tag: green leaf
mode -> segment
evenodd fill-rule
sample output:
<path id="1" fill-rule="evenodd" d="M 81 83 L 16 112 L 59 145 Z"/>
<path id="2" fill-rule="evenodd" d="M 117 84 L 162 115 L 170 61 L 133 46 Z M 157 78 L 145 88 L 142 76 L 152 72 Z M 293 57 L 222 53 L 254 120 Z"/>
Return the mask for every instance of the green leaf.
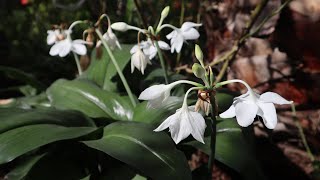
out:
<path id="1" fill-rule="evenodd" d="M 91 141 L 85 141 L 84 143 L 88 146 L 106 153 L 111 156 L 139 170 L 144 174 L 154 179 L 191 179 L 191 173 L 184 154 L 176 149 L 174 143 L 168 135 L 162 132 L 159 133 L 153 132 L 153 128 L 146 124 L 131 122 L 116 122 L 104 128 L 104 135 L 102 139 Z"/>
<path id="2" fill-rule="evenodd" d="M 6 131 L 23 126 L 29 125 L 42 124 L 52 124 L 61 125 L 69 127 L 80 127 L 84 126 L 95 127 L 94 121 L 90 119 L 80 112 L 75 111 L 71 110 L 57 110 L 53 108 L 35 109 L 26 110 L 17 108 L 7 108 L 1 109 L 0 107 L 0 114 L 1 118 L 0 123 L 0 133 L 4 133 Z"/>
<path id="3" fill-rule="evenodd" d="M 91 57 L 91 63 L 87 70 L 85 71 L 83 76 L 90 80 L 94 81 L 96 83 L 101 87 L 106 90 L 111 91 L 116 91 L 116 83 L 112 81 L 112 79 L 117 73 L 117 72 L 107 52 L 103 46 L 99 49 L 100 50 L 96 49 L 94 50 Z M 126 65 L 130 60 L 131 56 L 130 51 L 133 45 L 123 44 L 121 45 L 122 49 L 121 50 L 117 49 L 113 50 L 113 54 L 121 70 L 123 70 Z M 102 57 L 99 58 L 97 54 L 100 54 L 96 52 L 99 51 L 102 53 Z M 105 82 L 105 86 L 103 86 L 104 84 Z"/>
<path id="4" fill-rule="evenodd" d="M 45 145 L 56 141 L 76 138 L 93 132 L 97 128 L 89 127 L 65 127 L 57 125 L 49 124 L 42 124 L 38 125 L 32 125 L 21 127 L 7 131 L 1 134 L 0 139 L 0 164 L 6 163 L 11 161 L 16 158 L 30 151 Z"/>
<path id="5" fill-rule="evenodd" d="M 20 164 L 17 166 L 6 175 L 7 178 L 11 180 L 20 180 L 25 178 L 25 177 L 36 163 L 44 156 L 47 154 L 42 154 L 30 158 L 24 161 Z"/>
<path id="6" fill-rule="evenodd" d="M 253 151 L 250 147 L 251 147 L 246 140 L 242 131 L 238 124 L 236 122 L 235 118 L 229 119 L 220 119 L 219 117 L 217 127 L 216 146 L 216 150 L 215 159 L 230 167 L 235 170 L 241 174 L 247 179 L 258 179 L 262 178 L 261 172 L 255 158 Z M 209 155 L 211 151 L 210 148 L 210 136 L 205 137 L 205 144 L 199 143 L 198 141 L 194 141 L 186 143 L 187 144 L 196 147 L 204 152 Z"/>
<path id="7" fill-rule="evenodd" d="M 61 79 L 53 84 L 47 91 L 47 94 L 50 100 L 52 105 L 58 108 L 65 109 L 71 109 L 80 111 L 89 116 L 94 118 L 103 117 L 109 117 L 116 120 L 128 120 L 132 119 L 133 112 L 131 104 L 126 97 L 122 97 L 115 93 L 105 91 L 101 89 L 97 86 L 87 81 L 81 80 L 77 80 L 69 81 Z"/>

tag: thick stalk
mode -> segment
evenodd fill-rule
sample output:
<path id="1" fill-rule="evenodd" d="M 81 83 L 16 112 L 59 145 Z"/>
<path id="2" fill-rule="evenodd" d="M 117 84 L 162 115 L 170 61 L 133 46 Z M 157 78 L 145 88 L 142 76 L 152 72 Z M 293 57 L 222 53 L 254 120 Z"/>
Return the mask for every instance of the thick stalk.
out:
<path id="1" fill-rule="evenodd" d="M 212 180 L 212 175 L 214 163 L 215 156 L 216 138 L 216 131 L 217 133 L 216 124 L 216 117 L 217 107 L 216 103 L 215 94 L 213 91 L 210 95 L 211 111 L 211 130 L 212 130 L 210 142 L 210 151 L 211 149 L 208 165 L 208 179 Z"/>
<path id="2" fill-rule="evenodd" d="M 167 75 L 167 70 L 164 60 L 161 50 L 157 41 L 154 41 L 154 43 L 156 46 L 158 54 L 162 68 L 164 72 L 165 83 L 168 84 L 169 82 L 168 73 Z"/>
<path id="3" fill-rule="evenodd" d="M 106 49 L 112 62 L 116 69 L 125 88 L 127 92 L 132 104 L 135 108 L 136 104 L 136 102 L 131 90 L 118 64 L 109 46 L 104 39 L 102 33 L 97 29 L 95 30 L 100 39 L 102 43 Z M 105 85 L 106 84 L 102 85 L 105 86 Z"/>
<path id="4" fill-rule="evenodd" d="M 80 63 L 80 61 L 76 53 L 73 52 L 74 57 L 77 67 L 79 75 L 83 74 L 82 73 L 82 69 Z"/>

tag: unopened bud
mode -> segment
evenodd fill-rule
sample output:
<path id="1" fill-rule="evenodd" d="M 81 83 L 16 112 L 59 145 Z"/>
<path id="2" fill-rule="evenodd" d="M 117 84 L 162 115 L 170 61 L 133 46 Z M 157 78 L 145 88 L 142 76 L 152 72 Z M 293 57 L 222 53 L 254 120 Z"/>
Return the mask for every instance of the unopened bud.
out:
<path id="1" fill-rule="evenodd" d="M 196 44 L 195 47 L 195 55 L 197 59 L 198 59 L 202 66 L 203 62 L 203 53 L 199 45 Z"/>
<path id="2" fill-rule="evenodd" d="M 170 8 L 171 7 L 167 6 L 162 10 L 161 15 L 162 18 L 166 18 L 167 17 L 170 10 Z"/>
<path id="3" fill-rule="evenodd" d="M 203 77 L 204 79 L 205 74 L 205 70 L 200 64 L 196 63 L 194 63 L 192 67 L 192 70 L 195 76 L 202 79 Z"/>
<path id="4" fill-rule="evenodd" d="M 122 31 L 123 32 L 128 30 L 129 29 L 129 25 L 123 22 L 115 22 L 117 23 L 113 23 L 111 26 L 111 28 L 117 31 Z"/>

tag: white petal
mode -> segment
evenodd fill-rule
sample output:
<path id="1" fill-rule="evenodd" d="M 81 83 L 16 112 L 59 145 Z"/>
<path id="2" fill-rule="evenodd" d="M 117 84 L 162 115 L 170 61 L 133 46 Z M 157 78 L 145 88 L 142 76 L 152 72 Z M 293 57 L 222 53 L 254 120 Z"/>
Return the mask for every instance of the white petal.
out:
<path id="1" fill-rule="evenodd" d="M 132 54 L 136 53 L 138 49 L 138 45 L 135 45 L 131 48 L 130 53 Z"/>
<path id="2" fill-rule="evenodd" d="M 158 41 L 159 47 L 164 50 L 169 50 L 170 48 L 170 47 L 166 42 L 162 41 Z"/>
<path id="3" fill-rule="evenodd" d="M 162 95 L 167 91 L 171 91 L 170 90 L 168 85 L 160 84 L 158 85 L 154 85 L 144 90 L 140 95 L 138 99 L 141 100 L 149 100 L 156 99 L 160 97 Z"/>
<path id="4" fill-rule="evenodd" d="M 102 43 L 100 39 L 98 42 L 97 40 L 96 47 L 96 48 L 101 46 Z"/>
<path id="5" fill-rule="evenodd" d="M 258 110 L 258 106 L 256 104 L 249 102 L 239 102 L 235 104 L 235 106 L 236 118 L 239 125 L 243 127 L 246 127 L 253 123 L 253 122 Z"/>
<path id="6" fill-rule="evenodd" d="M 199 32 L 195 29 L 193 28 L 191 28 L 187 30 L 182 33 L 185 40 L 194 40 L 199 38 L 200 36 Z"/>
<path id="7" fill-rule="evenodd" d="M 185 31 L 193 27 L 198 27 L 203 25 L 201 24 L 199 24 L 191 22 L 184 22 L 182 26 L 181 25 L 181 30 L 184 31 Z"/>
<path id="8" fill-rule="evenodd" d="M 131 62 L 133 63 L 134 67 L 136 67 L 140 72 L 140 66 L 141 68 L 140 62 L 140 58 L 138 50 L 137 52 L 133 54 L 131 58 Z"/>
<path id="9" fill-rule="evenodd" d="M 189 111 L 191 118 L 189 121 L 191 124 L 192 131 L 191 133 L 194 138 L 198 141 L 204 144 L 204 140 L 203 139 L 206 126 L 206 125 L 205 121 L 203 117 L 200 113 L 194 112 Z M 182 120 L 183 122 L 183 119 Z"/>
<path id="10" fill-rule="evenodd" d="M 177 32 L 178 31 L 174 30 L 172 32 L 167 35 L 166 34 L 166 38 L 170 40 L 171 39 L 175 36 L 176 36 Z"/>
<path id="11" fill-rule="evenodd" d="M 64 44 L 61 48 L 59 54 L 60 57 L 65 57 L 68 53 L 69 55 L 69 53 L 71 50 L 72 46 L 71 42 L 68 42 L 64 43 Z"/>
<path id="12" fill-rule="evenodd" d="M 174 114 L 170 116 L 164 121 L 155 129 L 153 130 L 156 132 L 157 132 L 167 129 L 170 125 L 172 120 L 175 120 L 173 119 L 177 116 Z"/>
<path id="13" fill-rule="evenodd" d="M 143 52 L 150 58 L 148 59 L 153 59 L 156 55 L 157 54 L 157 50 L 156 47 L 154 47 L 153 45 L 148 48 L 143 49 Z"/>
<path id="14" fill-rule="evenodd" d="M 81 39 L 81 41 L 77 40 L 76 40 L 72 42 L 72 51 L 73 51 L 78 54 L 81 55 L 85 55 L 87 53 L 87 49 L 85 45 L 83 43 Z"/>
<path id="15" fill-rule="evenodd" d="M 135 69 L 134 64 L 134 58 L 132 54 L 131 59 L 131 73 L 135 72 L 134 71 L 134 67 Z"/>
<path id="16" fill-rule="evenodd" d="M 282 105 L 285 104 L 290 104 L 294 103 L 292 101 L 288 101 L 282 97 L 278 94 L 273 92 L 268 92 L 264 93 L 261 95 L 259 100 L 263 101 L 264 102 L 268 102 Z"/>
<path id="17" fill-rule="evenodd" d="M 228 110 L 227 110 L 219 115 L 221 118 L 231 118 L 236 116 L 235 108 L 234 105 L 231 105 Z"/>
<path id="18" fill-rule="evenodd" d="M 55 31 L 53 31 L 49 30 L 48 33 L 47 40 L 47 44 L 50 45 L 54 44 L 56 42 L 57 38 Z"/>
<path id="19" fill-rule="evenodd" d="M 177 115 L 176 116 L 171 125 L 169 128 L 170 128 L 171 136 L 175 143 L 177 144 L 182 140 L 188 137 L 192 131 L 190 123 L 187 117 L 188 116 L 185 111 L 186 110 L 181 110 L 177 112 L 173 115 Z"/>
<path id="20" fill-rule="evenodd" d="M 274 129 L 277 124 L 277 118 L 275 106 L 271 103 L 258 103 L 259 108 L 260 108 L 257 114 L 263 118 L 263 121 L 266 127 L 270 129 Z"/>
<path id="21" fill-rule="evenodd" d="M 50 48 L 49 54 L 52 56 L 55 56 L 59 54 L 61 48 L 63 48 L 63 43 L 59 42 L 55 44 Z"/>
<path id="22" fill-rule="evenodd" d="M 176 37 L 171 39 L 171 53 L 175 52 L 174 51 L 175 49 L 178 54 L 181 50 L 184 40 L 183 35 L 179 34 L 178 33 Z"/>

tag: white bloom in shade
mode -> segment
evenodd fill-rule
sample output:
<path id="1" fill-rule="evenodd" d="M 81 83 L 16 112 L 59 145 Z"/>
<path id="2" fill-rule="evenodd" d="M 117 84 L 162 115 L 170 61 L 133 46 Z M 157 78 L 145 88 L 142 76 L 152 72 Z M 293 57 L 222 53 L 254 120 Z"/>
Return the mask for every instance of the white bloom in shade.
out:
<path id="1" fill-rule="evenodd" d="M 191 22 L 186 22 L 184 23 L 183 23 L 180 29 L 177 29 L 177 28 L 171 32 L 171 33 L 166 36 L 170 41 L 171 47 L 171 53 L 173 53 L 175 49 L 178 54 L 180 52 L 184 42 L 187 40 L 194 40 L 198 38 L 199 38 L 200 34 L 199 33 L 194 27 L 198 27 L 202 25 L 203 24 L 198 24 Z"/>
<path id="2" fill-rule="evenodd" d="M 56 30 L 49 30 L 47 31 L 48 35 L 47 38 L 47 44 L 50 45 L 54 44 L 58 39 L 59 34 L 60 36 L 60 32 L 57 28 Z"/>
<path id="3" fill-rule="evenodd" d="M 63 57 L 64 57 L 72 51 L 79 55 L 85 55 L 87 51 L 87 49 L 85 45 L 87 42 L 83 40 L 80 39 L 76 40 L 71 40 L 70 36 L 65 39 L 57 42 L 51 47 L 49 54 L 52 56 L 60 55 L 58 56 Z"/>
<path id="4" fill-rule="evenodd" d="M 154 85 L 144 90 L 140 95 L 138 99 L 141 100 L 147 100 L 148 102 L 148 107 L 155 108 L 159 107 L 167 100 L 170 95 L 170 92 L 172 88 L 177 84 L 174 83 L 173 83 L 166 85 L 164 84 Z"/>
<path id="5" fill-rule="evenodd" d="M 105 39 L 107 43 L 113 51 L 117 46 L 120 50 L 121 48 L 121 46 L 116 36 L 113 32 L 111 28 L 109 27 L 106 33 L 103 34 L 103 38 Z M 102 46 L 100 45 L 102 44 L 101 40 L 99 40 L 96 45 L 96 47 Z"/>
<path id="6" fill-rule="evenodd" d="M 157 53 L 157 49 L 151 39 L 146 40 L 148 41 L 142 41 L 138 44 L 140 44 L 140 50 L 141 48 L 143 52 L 149 59 L 149 60 L 153 59 L 156 55 Z M 162 41 L 158 41 L 158 42 L 160 49 L 167 50 L 171 49 L 170 48 L 170 47 L 166 42 Z M 131 54 L 133 54 L 139 49 L 139 45 L 134 45 L 130 51 Z"/>
<path id="7" fill-rule="evenodd" d="M 177 145 L 181 140 L 182 140 L 186 138 L 191 134 L 196 140 L 202 143 L 204 143 L 204 134 L 206 126 L 205 120 L 204 120 L 203 116 L 199 113 L 194 111 L 194 107 L 190 107 L 189 109 L 185 103 L 180 110 L 179 108 L 174 115 L 169 116 L 162 124 L 160 124 L 154 131 L 158 132 L 166 129 L 168 127 L 172 138 Z"/>
<path id="8" fill-rule="evenodd" d="M 131 57 L 131 71 L 133 74 L 135 66 L 139 71 L 141 71 L 142 74 L 144 74 L 144 71 L 147 65 L 147 64 L 151 64 L 151 63 L 148 57 L 144 54 L 140 48 L 136 48 L 138 49 L 134 52 L 133 53 Z"/>
<path id="9" fill-rule="evenodd" d="M 237 121 L 240 126 L 246 127 L 253 123 L 254 119 L 256 115 L 261 116 L 266 127 L 270 129 L 274 129 L 277 123 L 277 117 L 276 110 L 274 104 L 280 104 L 278 105 L 288 104 L 292 104 L 292 101 L 288 101 L 276 93 L 271 92 L 267 92 L 260 95 L 257 94 L 247 87 L 248 88 L 248 92 L 238 97 L 234 98 L 233 104 L 230 106 L 231 107 L 220 115 L 221 118 L 231 118 L 236 116 Z"/>

